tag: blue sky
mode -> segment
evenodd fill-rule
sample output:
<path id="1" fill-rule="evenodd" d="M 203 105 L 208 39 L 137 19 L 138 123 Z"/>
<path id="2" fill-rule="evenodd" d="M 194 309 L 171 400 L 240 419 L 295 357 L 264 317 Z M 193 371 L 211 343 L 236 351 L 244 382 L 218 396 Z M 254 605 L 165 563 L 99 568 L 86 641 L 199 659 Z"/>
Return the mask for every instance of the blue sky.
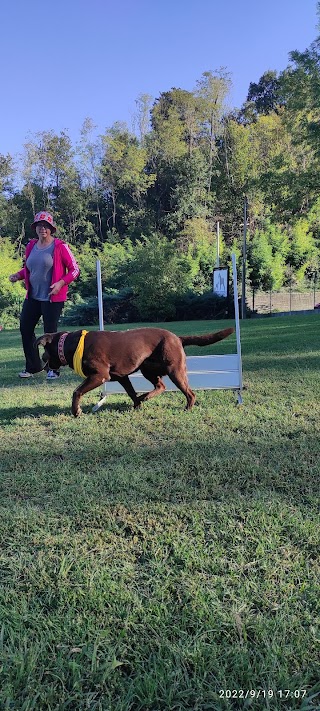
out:
<path id="1" fill-rule="evenodd" d="M 0 153 L 14 155 L 22 151 L 23 144 L 34 132 L 52 129 L 57 132 L 67 129 L 73 142 L 78 139 L 81 126 L 86 117 L 92 117 L 99 134 L 116 121 L 126 121 L 131 130 L 136 98 L 145 92 L 155 98 L 174 86 L 192 91 L 203 72 L 224 67 L 230 72 L 233 85 L 228 101 L 230 107 L 240 107 L 246 97 L 250 82 L 257 81 L 267 69 L 283 70 L 287 66 L 289 52 L 295 49 L 304 50 L 317 36 L 317 0 L 202 0 L 51 0 L 2 0 L 0 13 L 1 39 L 1 76 Z"/>

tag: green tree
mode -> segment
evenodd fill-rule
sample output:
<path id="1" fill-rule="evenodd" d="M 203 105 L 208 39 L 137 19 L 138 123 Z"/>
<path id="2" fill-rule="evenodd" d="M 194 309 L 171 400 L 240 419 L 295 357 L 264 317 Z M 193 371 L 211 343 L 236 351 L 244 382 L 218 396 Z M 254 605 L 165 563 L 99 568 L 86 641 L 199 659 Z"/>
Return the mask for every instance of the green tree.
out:
<path id="1" fill-rule="evenodd" d="M 187 256 L 189 262 L 190 274 L 192 278 L 192 288 L 194 292 L 200 294 L 211 288 L 213 268 L 216 262 L 217 246 L 217 237 L 216 232 L 213 233 L 208 221 L 203 218 L 195 218 L 186 220 L 183 228 L 179 234 L 176 241 L 177 246 L 180 252 Z M 225 257 L 225 247 L 222 233 L 220 233 L 220 257 L 222 264 Z"/>
<path id="2" fill-rule="evenodd" d="M 69 136 L 63 130 L 59 135 L 51 131 L 43 131 L 38 133 L 26 143 L 24 147 L 23 166 L 23 175 L 25 186 L 25 193 L 30 200 L 33 213 L 37 209 L 54 207 L 55 200 L 59 193 L 62 181 L 67 171 L 70 170 L 74 154 Z M 42 196 L 42 205 L 36 205 L 35 198 L 36 197 L 34 187 L 36 185 L 40 188 Z"/>
<path id="3" fill-rule="evenodd" d="M 174 88 L 167 92 L 163 92 L 155 102 L 151 113 L 152 119 L 152 127 L 158 143 L 158 149 L 168 163 L 183 156 L 187 153 L 190 157 L 193 151 L 197 147 L 201 128 L 202 112 L 202 106 L 201 102 L 194 92 L 187 91 L 179 88 Z"/>
<path id="4" fill-rule="evenodd" d="M 219 107 L 213 111 L 213 104 L 217 97 L 218 91 L 213 73 L 209 72 L 202 76 L 194 93 L 175 88 L 160 95 L 152 110 L 152 125 L 153 131 L 149 142 L 150 160 L 156 171 L 157 177 L 154 188 L 150 194 L 154 207 L 156 223 L 160 230 L 173 237 L 183 229 L 184 221 L 199 217 L 207 217 L 210 213 L 209 207 L 213 200 L 210 192 L 212 172 L 212 156 L 214 143 L 213 128 L 214 118 L 219 112 Z"/>
<path id="5" fill-rule="evenodd" d="M 319 251 L 313 236 L 309 229 L 309 224 L 306 218 L 301 218 L 291 227 L 290 234 L 289 248 L 287 258 L 287 263 L 290 268 L 290 273 L 294 272 L 294 279 L 296 283 L 300 284 L 308 273 L 312 274 L 317 270 L 319 262 Z"/>
<path id="6" fill-rule="evenodd" d="M 209 202 L 211 193 L 215 158 L 218 158 L 218 146 L 224 130 L 223 117 L 226 112 L 225 101 L 231 87 L 231 82 L 229 73 L 223 68 L 218 71 L 207 71 L 203 73 L 201 79 L 197 81 L 197 85 L 195 93 L 199 100 L 199 106 L 201 117 L 202 133 L 202 142 L 205 153 L 207 157 L 208 171 L 208 180 L 207 189 Z"/>
<path id="7" fill-rule="evenodd" d="M 294 51 L 290 53 L 290 62 L 288 67 L 280 76 L 281 91 L 284 97 L 286 109 L 284 116 L 297 156 L 297 168 L 291 176 L 291 190 L 295 207 L 295 212 L 306 214 L 319 195 L 320 183 L 319 175 L 320 171 L 320 71 L 320 36 L 303 52 Z"/>
<path id="8" fill-rule="evenodd" d="M 138 135 L 138 140 L 143 147 L 146 137 L 150 131 L 150 124 L 151 118 L 150 113 L 151 111 L 152 99 L 151 95 L 145 93 L 139 95 L 136 100 L 136 111 L 133 122 L 136 131 Z"/>
<path id="9" fill-rule="evenodd" d="M 13 244 L 6 238 L 0 238 L 0 250 L 1 254 L 0 267 L 0 325 L 10 327 L 17 327 L 18 319 L 22 302 L 25 296 L 25 289 L 21 281 L 14 284 L 10 283 L 9 278 L 10 274 L 14 273 L 21 269 L 21 259 L 17 257 Z"/>
<path id="10" fill-rule="evenodd" d="M 251 82 L 249 88 L 246 102 L 240 113 L 245 123 L 250 123 L 262 115 L 268 115 L 273 112 L 277 113 L 279 106 L 284 102 L 280 95 L 280 82 L 276 71 L 272 70 L 267 70 L 261 77 L 258 83 Z"/>
<path id="11" fill-rule="evenodd" d="M 154 320 L 169 319 L 173 317 L 175 312 L 175 302 L 178 296 L 189 290 L 192 286 L 192 275 L 188 258 L 178 254 L 174 244 L 163 236 L 154 234 L 150 237 L 145 237 L 136 244 L 132 261 L 130 265 L 130 283 L 134 291 L 136 304 L 142 320 Z"/>
<path id="12" fill-rule="evenodd" d="M 0 237 L 5 236 L 10 233 L 10 229 L 15 217 L 14 211 L 11 204 L 11 200 L 14 193 L 14 186 L 13 182 L 15 177 L 16 171 L 13 158 L 10 154 L 4 155 L 0 155 Z"/>
<path id="13" fill-rule="evenodd" d="M 253 311 L 254 309 L 254 299 L 256 290 L 261 289 L 266 291 L 279 289 L 282 285 L 285 277 L 285 265 L 284 258 L 280 251 L 275 251 L 267 231 L 260 230 L 256 230 L 248 242 L 248 248 L 247 252 L 248 260 L 248 270 L 249 282 L 253 291 Z"/>
<path id="14" fill-rule="evenodd" d="M 105 152 L 102 165 L 102 182 L 106 197 L 112 208 L 109 229 L 118 229 L 123 233 L 128 226 L 126 216 L 126 208 L 133 205 L 137 210 L 141 210 L 143 206 L 143 200 L 149 188 L 155 182 L 155 175 L 147 171 L 146 167 L 148 158 L 146 149 L 139 145 L 137 138 L 126 129 L 125 125 L 118 123 L 107 131 L 103 138 Z"/>
<path id="15" fill-rule="evenodd" d="M 98 239 L 102 242 L 105 231 L 103 228 L 103 192 L 101 176 L 101 168 L 103 156 L 103 145 L 101 136 L 97 137 L 95 135 L 96 126 L 90 118 L 86 118 L 82 126 L 80 134 L 80 141 L 77 147 L 77 156 L 82 190 L 85 194 L 88 216 L 92 221 Z"/>

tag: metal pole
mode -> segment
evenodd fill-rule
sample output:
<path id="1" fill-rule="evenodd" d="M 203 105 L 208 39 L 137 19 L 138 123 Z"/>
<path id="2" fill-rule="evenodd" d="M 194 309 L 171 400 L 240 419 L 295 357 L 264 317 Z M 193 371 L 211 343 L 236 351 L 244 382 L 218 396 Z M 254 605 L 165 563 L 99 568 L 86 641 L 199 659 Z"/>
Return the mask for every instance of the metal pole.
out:
<path id="1" fill-rule="evenodd" d="M 237 285 L 237 281 L 236 258 L 234 252 L 232 255 L 233 278 L 234 296 L 235 323 L 236 329 L 236 333 L 237 351 L 238 359 L 239 381 L 240 388 L 238 392 L 238 403 L 242 405 L 242 390 L 243 386 L 242 379 L 242 364 L 241 345 L 240 334 L 239 311 L 238 290 Z"/>
<path id="2" fill-rule="evenodd" d="M 247 221 L 247 197 L 245 197 L 244 204 L 244 220 L 243 243 L 243 252 L 242 275 L 242 290 L 241 309 L 241 313 L 242 319 L 246 319 L 246 243 Z"/>
<path id="3" fill-rule="evenodd" d="M 289 312 L 291 316 L 292 306 L 292 290 L 291 277 L 290 279 L 289 296 Z"/>
<path id="4" fill-rule="evenodd" d="M 96 264 L 97 274 L 97 283 L 98 299 L 99 321 L 99 330 L 102 331 L 104 330 L 103 307 L 102 288 L 101 268 L 101 264 L 100 260 L 97 260 Z"/>
<path id="5" fill-rule="evenodd" d="M 216 267 L 219 268 L 220 264 L 220 233 L 219 220 L 217 223 L 217 252 L 216 263 Z"/>

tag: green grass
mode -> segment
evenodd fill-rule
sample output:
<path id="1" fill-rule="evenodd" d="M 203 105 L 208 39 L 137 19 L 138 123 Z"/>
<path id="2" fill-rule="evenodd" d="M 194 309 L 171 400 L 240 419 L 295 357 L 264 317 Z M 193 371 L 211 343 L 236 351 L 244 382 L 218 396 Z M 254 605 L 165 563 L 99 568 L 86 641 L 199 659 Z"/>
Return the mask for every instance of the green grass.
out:
<path id="1" fill-rule="evenodd" d="M 166 393 L 134 411 L 127 395 L 110 396 L 105 407 L 94 416 L 90 408 L 100 398 L 98 389 L 83 397 L 83 415 L 76 421 L 70 414 L 72 390 L 81 380 L 66 368 L 57 382 L 46 382 L 43 374 L 24 382 L 16 377 L 23 364 L 19 332 L 0 332 L 1 424 L 0 461 L 0 709 L 17 711 L 70 710 L 130 711 L 255 709 L 311 709 L 320 708 L 319 685 L 319 584 L 320 326 L 318 314 L 246 321 L 241 324 L 244 379 L 244 405 L 238 408 L 233 392 L 199 391 L 193 411 L 184 411 L 185 399 L 181 393 Z M 167 323 L 177 333 L 199 333 L 224 328 L 227 322 Z M 223 690 L 273 690 L 274 698 L 224 699 L 219 692 Z M 207 349 L 189 348 L 189 354 L 235 352 L 235 337 Z M 305 699 L 285 698 L 287 690 L 307 690 Z"/>

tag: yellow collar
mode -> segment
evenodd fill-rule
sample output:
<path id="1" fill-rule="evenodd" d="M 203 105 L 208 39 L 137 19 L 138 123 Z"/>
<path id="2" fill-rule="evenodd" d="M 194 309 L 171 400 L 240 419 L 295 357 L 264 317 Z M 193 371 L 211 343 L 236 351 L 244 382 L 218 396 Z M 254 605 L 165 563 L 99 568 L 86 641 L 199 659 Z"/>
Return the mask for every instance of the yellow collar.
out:
<path id="1" fill-rule="evenodd" d="M 84 378 L 86 378 L 86 377 L 82 370 L 82 360 L 84 348 L 84 341 L 85 337 L 88 332 L 89 331 L 83 330 L 82 330 L 78 345 L 73 357 L 73 367 L 75 372 L 79 375 Z"/>

